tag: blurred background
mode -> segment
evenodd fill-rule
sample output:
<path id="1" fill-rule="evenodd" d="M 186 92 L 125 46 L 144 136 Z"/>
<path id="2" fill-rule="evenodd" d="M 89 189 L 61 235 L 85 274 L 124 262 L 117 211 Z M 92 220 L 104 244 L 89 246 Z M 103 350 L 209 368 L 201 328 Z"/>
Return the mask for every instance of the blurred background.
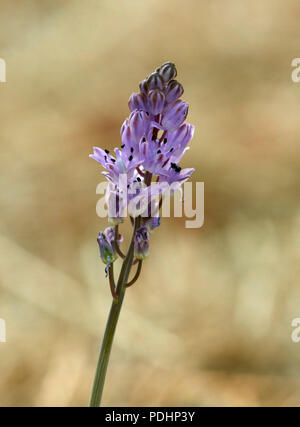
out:
<path id="1" fill-rule="evenodd" d="M 2 0 L 0 21 L 0 55 L 7 63 L 7 83 L 0 83 L 0 168 L 0 317 L 7 322 L 7 343 L 0 343 L 0 406 L 87 405 L 111 298 L 96 244 L 96 234 L 106 226 L 106 220 L 96 217 L 96 186 L 102 179 L 100 166 L 87 157 L 95 144 L 110 149 L 120 144 L 119 129 L 128 112 L 127 102 L 131 93 L 138 90 L 138 82 L 165 61 L 175 61 L 190 109 L 188 120 L 196 126 L 195 136 L 182 164 L 196 169 L 191 181 L 205 181 L 205 225 L 199 229 L 185 229 L 185 219 L 165 219 L 151 239 L 151 256 L 145 261 L 140 281 L 127 292 L 110 362 L 103 404 L 117 406 L 300 405 L 300 344 L 291 342 L 292 320 L 300 316 L 300 296 L 299 107 L 300 85 L 291 80 L 291 59 L 300 56 L 299 37 L 300 4 L 292 0 L 221 1 L 187 0 L 108 0 L 70 1 Z"/>

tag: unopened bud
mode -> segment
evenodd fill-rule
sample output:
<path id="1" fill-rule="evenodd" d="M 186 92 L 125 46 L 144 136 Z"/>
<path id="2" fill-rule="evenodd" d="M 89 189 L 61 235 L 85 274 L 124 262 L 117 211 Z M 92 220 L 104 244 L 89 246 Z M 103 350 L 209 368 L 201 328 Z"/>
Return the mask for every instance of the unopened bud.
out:
<path id="1" fill-rule="evenodd" d="M 165 102 L 165 98 L 164 93 L 158 90 L 151 90 L 148 94 L 148 104 L 149 112 L 153 114 L 154 115 L 160 114 L 163 110 Z"/>
<path id="2" fill-rule="evenodd" d="M 183 149 L 188 143 L 192 138 L 194 133 L 194 126 L 190 124 L 184 123 L 186 124 L 183 124 L 173 132 L 169 132 L 168 137 L 168 147 L 173 147 L 175 148 L 172 153 L 173 157 L 175 155 L 177 150 L 182 151 Z"/>
<path id="3" fill-rule="evenodd" d="M 162 126 L 167 129 L 165 130 L 171 131 L 177 129 L 185 120 L 187 116 L 188 110 L 188 105 L 187 103 L 183 101 L 177 100 L 171 107 L 164 115 L 162 119 Z"/>
<path id="4" fill-rule="evenodd" d="M 182 85 L 178 82 L 175 80 L 171 80 L 168 84 L 166 89 L 165 92 L 166 102 L 171 103 L 175 102 L 177 99 L 181 97 L 184 91 Z"/>
<path id="5" fill-rule="evenodd" d="M 177 74 L 177 72 L 176 68 L 174 64 L 170 62 L 167 62 L 160 67 L 158 71 L 165 83 L 175 78 Z"/>
<path id="6" fill-rule="evenodd" d="M 129 118 L 129 122 L 130 132 L 132 137 L 136 143 L 139 143 L 142 137 L 147 133 L 149 125 L 149 118 L 147 114 L 143 111 L 136 111 L 132 112 Z"/>
<path id="7" fill-rule="evenodd" d="M 123 123 L 121 127 L 120 131 L 121 137 L 127 128 L 128 126 L 128 119 L 126 118 Z"/>
<path id="8" fill-rule="evenodd" d="M 138 93 L 140 94 L 134 93 L 133 93 L 130 98 L 128 103 L 130 111 L 138 110 L 147 111 L 146 104 L 147 106 L 147 98 L 145 94 L 143 93 Z"/>
<path id="9" fill-rule="evenodd" d="M 116 252 L 114 246 L 114 240 L 111 236 L 109 230 L 113 227 L 110 227 L 104 231 L 99 233 L 97 240 L 99 247 L 100 252 L 100 256 L 105 265 L 110 264 L 115 261 L 116 257 Z"/>
<path id="10" fill-rule="evenodd" d="M 135 258 L 142 260 L 146 258 L 149 254 L 149 236 L 150 234 L 146 226 L 140 226 L 136 231 L 134 237 L 134 254 Z"/>
<path id="11" fill-rule="evenodd" d="M 159 73 L 158 72 L 154 72 L 148 76 L 147 81 L 147 85 L 149 90 L 158 89 L 158 90 L 162 90 L 164 85 L 164 83 L 163 79 Z"/>
<path id="12" fill-rule="evenodd" d="M 140 82 L 139 86 L 141 94 L 142 93 L 147 94 L 148 90 L 149 90 L 148 85 L 146 79 L 144 80 L 141 82 Z"/>
<path id="13" fill-rule="evenodd" d="M 121 128 L 121 132 L 122 146 L 124 145 L 126 146 L 130 146 L 132 142 L 132 138 L 130 128 L 128 119 L 126 119 Z"/>

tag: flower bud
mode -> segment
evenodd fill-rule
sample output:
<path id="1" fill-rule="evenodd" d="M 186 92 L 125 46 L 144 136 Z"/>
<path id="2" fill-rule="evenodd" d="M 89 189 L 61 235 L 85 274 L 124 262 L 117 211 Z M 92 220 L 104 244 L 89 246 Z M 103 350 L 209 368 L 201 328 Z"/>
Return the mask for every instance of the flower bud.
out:
<path id="1" fill-rule="evenodd" d="M 133 93 L 130 98 L 128 104 L 130 111 L 133 112 L 134 110 L 138 110 L 147 111 L 146 104 L 147 106 L 147 98 L 145 94 L 143 93 L 138 93 L 140 94 L 134 93 Z"/>
<path id="2" fill-rule="evenodd" d="M 128 126 L 128 118 L 126 118 L 123 123 L 121 127 L 120 132 L 121 138 L 123 134 L 124 133 Z"/>
<path id="3" fill-rule="evenodd" d="M 97 240 L 99 247 L 100 252 L 100 256 L 105 265 L 113 263 L 117 257 L 116 252 L 114 246 L 114 237 L 111 236 L 109 230 L 113 227 L 110 227 L 104 231 L 99 233 Z"/>
<path id="4" fill-rule="evenodd" d="M 166 146 L 167 149 L 172 149 L 173 147 L 172 154 L 174 156 L 176 156 L 178 151 L 182 151 L 186 146 L 192 138 L 194 133 L 194 126 L 190 124 L 184 123 L 186 124 L 183 124 L 178 128 L 174 131 L 168 133 L 168 140 Z"/>
<path id="5" fill-rule="evenodd" d="M 126 119 L 123 124 L 121 128 L 121 132 L 122 146 L 124 145 L 126 146 L 130 146 L 132 142 L 132 138 L 130 128 L 128 119 Z"/>
<path id="6" fill-rule="evenodd" d="M 164 83 L 163 79 L 159 73 L 158 72 L 154 72 L 148 76 L 147 81 L 147 85 L 149 90 L 156 89 L 162 90 L 164 85 Z"/>
<path id="7" fill-rule="evenodd" d="M 171 103 L 175 102 L 177 99 L 181 97 L 184 91 L 182 85 L 178 82 L 175 80 L 171 80 L 168 84 L 166 89 L 165 92 L 166 102 Z"/>
<path id="8" fill-rule="evenodd" d="M 146 258 L 149 254 L 149 238 L 150 234 L 146 226 L 140 226 L 136 231 L 134 237 L 134 254 L 135 258 L 142 260 Z"/>
<path id="9" fill-rule="evenodd" d="M 177 72 L 176 68 L 174 64 L 170 62 L 168 62 L 164 64 L 157 70 L 163 79 L 165 83 L 175 78 L 177 74 Z"/>
<path id="10" fill-rule="evenodd" d="M 148 94 L 148 104 L 149 112 L 153 114 L 154 115 L 160 114 L 163 110 L 165 102 L 165 98 L 164 93 L 158 90 L 151 90 Z"/>
<path id="11" fill-rule="evenodd" d="M 143 111 L 136 111 L 132 112 L 129 118 L 129 122 L 130 132 L 132 137 L 136 143 L 139 143 L 142 137 L 147 133 L 149 126 L 149 118 L 147 114 Z"/>
<path id="12" fill-rule="evenodd" d="M 187 116 L 188 110 L 188 105 L 187 103 L 183 101 L 177 100 L 164 115 L 162 119 L 162 125 L 166 130 L 171 131 L 172 131 L 178 128 L 185 120 Z"/>
<path id="13" fill-rule="evenodd" d="M 148 90 L 149 90 L 148 85 L 146 79 L 144 80 L 141 82 L 140 82 L 139 86 L 141 94 L 142 93 L 147 94 Z"/>

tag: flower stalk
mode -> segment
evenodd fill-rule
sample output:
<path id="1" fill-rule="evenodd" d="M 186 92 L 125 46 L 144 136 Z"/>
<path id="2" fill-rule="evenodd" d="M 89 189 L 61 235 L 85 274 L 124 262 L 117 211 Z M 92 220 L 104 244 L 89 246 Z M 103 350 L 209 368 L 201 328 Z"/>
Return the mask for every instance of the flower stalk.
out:
<path id="1" fill-rule="evenodd" d="M 129 276 L 133 261 L 134 249 L 134 241 L 133 236 L 126 256 L 123 262 L 117 286 L 116 291 L 116 298 L 113 299 L 109 315 L 107 322 L 104 336 L 99 357 L 95 376 L 89 406 L 92 407 L 96 407 L 100 406 L 104 385 L 111 349 L 123 301 Z"/>
<path id="2" fill-rule="evenodd" d="M 194 135 L 194 126 L 185 122 L 188 112 L 188 104 L 180 98 L 183 93 L 183 87 L 175 78 L 177 74 L 175 64 L 168 62 L 158 68 L 139 84 L 140 92 L 132 94 L 128 102 L 130 114 L 121 127 L 121 148 L 115 148 L 112 155 L 108 149 L 94 148 L 94 153 L 90 156 L 105 168 L 103 174 L 108 181 L 105 199 L 108 210 L 108 221 L 111 225 L 97 236 L 101 260 L 105 265 L 105 272 L 109 279 L 110 290 L 113 298 L 99 357 L 89 405 L 95 407 L 100 405 L 113 341 L 126 290 L 138 280 L 141 272 L 143 260 L 149 256 L 150 235 L 160 224 L 159 212 L 164 198 L 171 185 L 173 195 L 175 189 L 180 189 L 182 184 L 190 177 L 194 170 L 193 168 L 182 169 L 179 164 L 185 152 L 189 149 L 188 144 Z M 119 244 L 122 240 L 122 236 L 119 232 L 119 225 L 124 222 L 127 208 L 133 231 L 127 254 L 123 254 Z M 117 285 L 115 281 L 113 264 L 119 256 L 123 261 Z M 133 278 L 129 281 L 130 270 L 134 264 L 138 264 Z"/>

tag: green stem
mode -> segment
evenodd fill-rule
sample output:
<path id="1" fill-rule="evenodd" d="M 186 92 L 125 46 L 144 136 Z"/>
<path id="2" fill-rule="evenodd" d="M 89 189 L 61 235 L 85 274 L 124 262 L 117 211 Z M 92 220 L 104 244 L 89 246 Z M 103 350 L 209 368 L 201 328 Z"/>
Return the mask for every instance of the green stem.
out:
<path id="1" fill-rule="evenodd" d="M 111 350 L 114 336 L 119 316 L 126 290 L 126 286 L 133 261 L 134 245 L 133 237 L 131 243 L 123 263 L 118 282 L 116 292 L 119 299 L 113 300 L 109 315 L 103 340 L 98 362 L 94 382 L 90 400 L 90 407 L 96 407 L 100 406 L 103 389 Z"/>

